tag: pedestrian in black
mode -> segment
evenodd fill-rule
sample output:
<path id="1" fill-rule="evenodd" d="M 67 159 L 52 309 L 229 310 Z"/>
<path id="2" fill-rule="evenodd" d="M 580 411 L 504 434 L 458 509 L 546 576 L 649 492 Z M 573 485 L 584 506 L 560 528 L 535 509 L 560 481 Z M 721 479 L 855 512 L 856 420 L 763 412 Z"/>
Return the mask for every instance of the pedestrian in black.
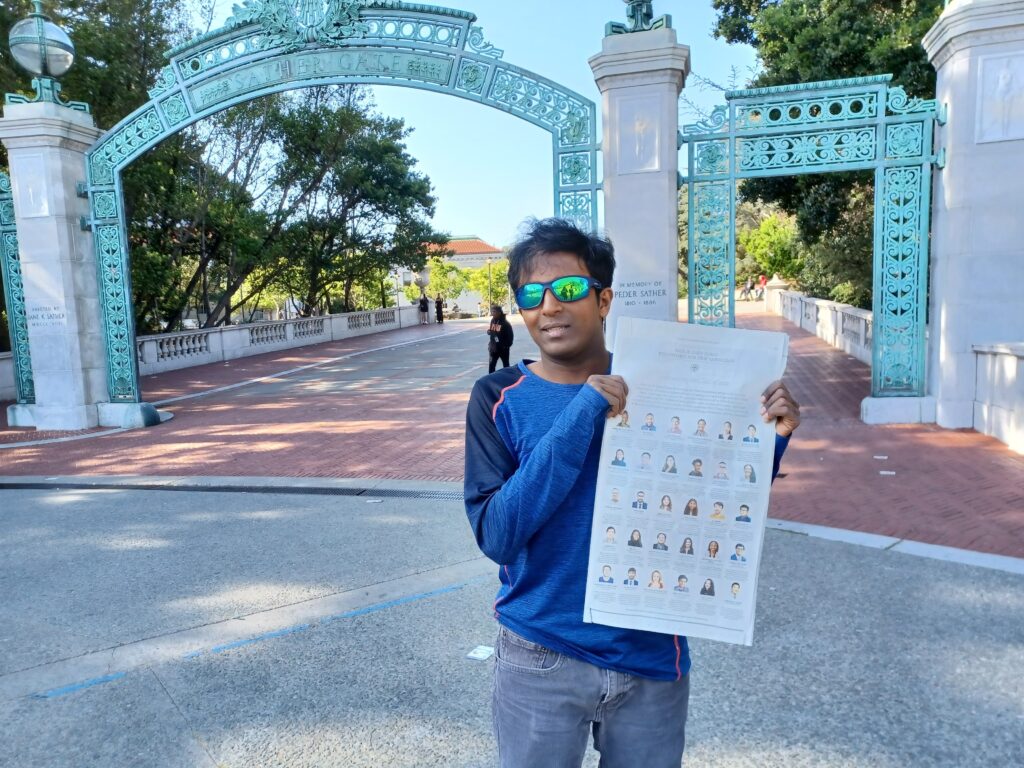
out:
<path id="1" fill-rule="evenodd" d="M 419 320 L 420 324 L 429 324 L 429 301 L 425 293 L 421 293 L 418 304 L 419 316 Z"/>
<path id="2" fill-rule="evenodd" d="M 443 314 L 443 310 L 445 306 L 445 301 L 442 295 L 438 294 L 435 300 L 435 310 L 437 322 L 438 324 L 442 324 L 444 320 Z"/>
<path id="3" fill-rule="evenodd" d="M 498 359 L 500 358 L 504 368 L 509 367 L 509 360 L 510 350 L 513 343 L 513 330 L 502 309 L 499 305 L 491 305 L 491 323 L 488 329 L 489 342 L 488 346 L 489 358 L 489 373 L 495 372 Z"/>

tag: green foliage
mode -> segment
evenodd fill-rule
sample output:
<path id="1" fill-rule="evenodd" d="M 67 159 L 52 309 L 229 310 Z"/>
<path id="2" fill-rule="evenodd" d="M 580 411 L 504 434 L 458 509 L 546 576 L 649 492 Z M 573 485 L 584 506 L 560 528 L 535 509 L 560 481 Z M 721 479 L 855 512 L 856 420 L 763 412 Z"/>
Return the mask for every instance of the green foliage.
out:
<path id="1" fill-rule="evenodd" d="M 747 256 L 754 261 L 761 272 L 769 276 L 778 274 L 787 279 L 795 279 L 799 274 L 803 265 L 800 255 L 796 225 L 792 218 L 777 214 L 764 219 L 757 228 L 744 231 L 739 234 L 738 240 Z"/>
<path id="2" fill-rule="evenodd" d="M 467 270 L 467 281 L 469 289 L 480 294 L 483 302 L 507 306 L 510 299 L 510 287 L 508 281 L 508 259 L 501 259 L 493 262 L 488 266 Z"/>
<path id="3" fill-rule="evenodd" d="M 433 257 L 428 261 L 429 277 L 429 283 L 427 287 L 428 294 L 434 299 L 439 294 L 449 300 L 454 300 L 466 290 L 469 278 L 468 271 L 460 268 L 455 264 L 437 257 Z"/>

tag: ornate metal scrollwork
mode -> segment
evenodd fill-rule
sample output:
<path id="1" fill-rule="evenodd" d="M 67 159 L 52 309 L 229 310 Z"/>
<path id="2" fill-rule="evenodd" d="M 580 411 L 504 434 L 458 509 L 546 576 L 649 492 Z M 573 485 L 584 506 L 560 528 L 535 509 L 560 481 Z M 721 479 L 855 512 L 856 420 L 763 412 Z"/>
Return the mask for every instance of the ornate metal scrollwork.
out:
<path id="1" fill-rule="evenodd" d="M 0 171 L 0 273 L 3 279 L 5 299 L 8 317 L 8 328 L 11 345 L 17 401 L 24 404 L 35 403 L 34 381 L 32 373 L 24 290 L 17 235 L 15 229 L 15 216 L 10 179 L 6 173 Z"/>

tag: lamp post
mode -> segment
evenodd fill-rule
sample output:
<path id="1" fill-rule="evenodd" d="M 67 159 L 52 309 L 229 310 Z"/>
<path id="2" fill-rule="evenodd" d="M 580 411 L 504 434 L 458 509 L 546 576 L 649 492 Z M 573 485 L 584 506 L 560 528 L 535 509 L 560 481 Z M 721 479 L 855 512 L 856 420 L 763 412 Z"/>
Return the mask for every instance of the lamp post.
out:
<path id="1" fill-rule="evenodd" d="M 34 0 L 32 14 L 12 26 L 9 37 L 9 45 L 12 57 L 23 68 L 36 76 L 31 80 L 36 95 L 31 98 L 18 94 L 6 94 L 5 104 L 21 104 L 41 102 L 50 102 L 86 113 L 91 111 L 86 103 L 64 101 L 60 95 L 61 87 L 55 78 L 63 76 L 73 65 L 75 58 L 75 49 L 70 37 L 44 14 L 41 0 Z"/>
<path id="2" fill-rule="evenodd" d="M 490 257 L 487 258 L 488 278 L 488 313 L 492 305 L 492 289 L 491 274 L 492 276 L 491 266 L 492 262 Z"/>

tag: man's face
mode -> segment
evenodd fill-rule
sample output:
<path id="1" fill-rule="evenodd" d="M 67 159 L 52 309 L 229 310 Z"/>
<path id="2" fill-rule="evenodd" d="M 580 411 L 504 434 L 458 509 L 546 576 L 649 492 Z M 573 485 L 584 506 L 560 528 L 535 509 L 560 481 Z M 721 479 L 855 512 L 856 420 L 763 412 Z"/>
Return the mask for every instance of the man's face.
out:
<path id="1" fill-rule="evenodd" d="M 748 435 L 753 438 L 756 434 L 756 428 L 752 426 L 748 426 Z"/>
<path id="2" fill-rule="evenodd" d="M 727 466 L 725 462 L 720 462 L 718 465 L 718 470 L 719 472 L 724 474 L 727 470 Z"/>
<path id="3" fill-rule="evenodd" d="M 740 590 L 740 586 L 737 584 L 733 584 L 731 588 L 731 592 L 734 597 L 737 596 Z"/>
<path id="4" fill-rule="evenodd" d="M 651 461 L 651 456 L 647 453 L 643 453 L 641 457 L 641 466 L 649 466 Z"/>
<path id="5" fill-rule="evenodd" d="M 652 426 L 654 422 L 654 418 L 652 414 L 647 414 L 645 417 L 645 424 L 648 426 Z"/>
<path id="6" fill-rule="evenodd" d="M 679 587 L 681 588 L 685 588 L 686 587 L 688 582 L 686 578 L 680 577 L 677 582 Z"/>
<path id="7" fill-rule="evenodd" d="M 644 492 L 639 492 L 636 494 L 636 498 L 638 502 L 642 502 L 645 500 L 645 496 Z"/>
<path id="8" fill-rule="evenodd" d="M 722 513 L 724 510 L 724 504 L 720 502 L 715 502 L 714 505 L 714 509 L 715 513 Z"/>
<path id="9" fill-rule="evenodd" d="M 611 498 L 612 502 L 617 503 L 620 501 L 620 493 L 619 489 L 613 489 L 611 493 Z"/>
<path id="10" fill-rule="evenodd" d="M 742 516 L 748 516 L 749 514 L 749 507 L 746 505 L 741 505 L 740 510 L 741 517 Z"/>
<path id="11" fill-rule="evenodd" d="M 636 570 L 632 568 L 630 568 L 627 573 L 627 578 L 631 580 L 635 580 L 636 576 Z"/>
<path id="12" fill-rule="evenodd" d="M 702 467 L 702 462 L 699 460 L 695 460 L 692 464 L 695 471 L 701 471 Z"/>
<path id="13" fill-rule="evenodd" d="M 666 542 L 666 534 L 662 533 L 658 533 L 657 540 L 659 544 L 665 544 Z"/>
<path id="14" fill-rule="evenodd" d="M 736 555 L 740 557 L 744 556 L 745 552 L 745 548 L 743 544 L 738 544 L 735 548 Z"/>
<path id="15" fill-rule="evenodd" d="M 611 567 L 607 565 L 603 567 L 602 572 L 605 578 L 607 578 L 611 576 Z"/>
<path id="16" fill-rule="evenodd" d="M 543 356 L 567 364 L 573 364 L 582 357 L 604 349 L 603 319 L 608 313 L 611 302 L 611 291 L 606 289 L 600 292 L 600 300 L 594 298 L 594 288 L 590 295 L 579 301 L 563 303 L 556 299 L 550 290 L 546 291 L 541 305 L 534 309 L 520 311 L 531 336 L 540 349 Z M 561 277 L 574 275 L 591 276 L 585 265 L 575 255 L 560 252 L 552 254 L 542 254 L 535 261 L 530 271 L 524 274 L 521 282 L 548 282 Z"/>
<path id="17" fill-rule="evenodd" d="M 702 419 L 697 422 L 697 426 L 698 430 L 703 431 L 705 430 L 706 426 L 706 421 Z"/>
<path id="18" fill-rule="evenodd" d="M 615 528 L 608 528 L 606 532 L 606 539 L 610 541 L 614 541 L 615 535 Z"/>

